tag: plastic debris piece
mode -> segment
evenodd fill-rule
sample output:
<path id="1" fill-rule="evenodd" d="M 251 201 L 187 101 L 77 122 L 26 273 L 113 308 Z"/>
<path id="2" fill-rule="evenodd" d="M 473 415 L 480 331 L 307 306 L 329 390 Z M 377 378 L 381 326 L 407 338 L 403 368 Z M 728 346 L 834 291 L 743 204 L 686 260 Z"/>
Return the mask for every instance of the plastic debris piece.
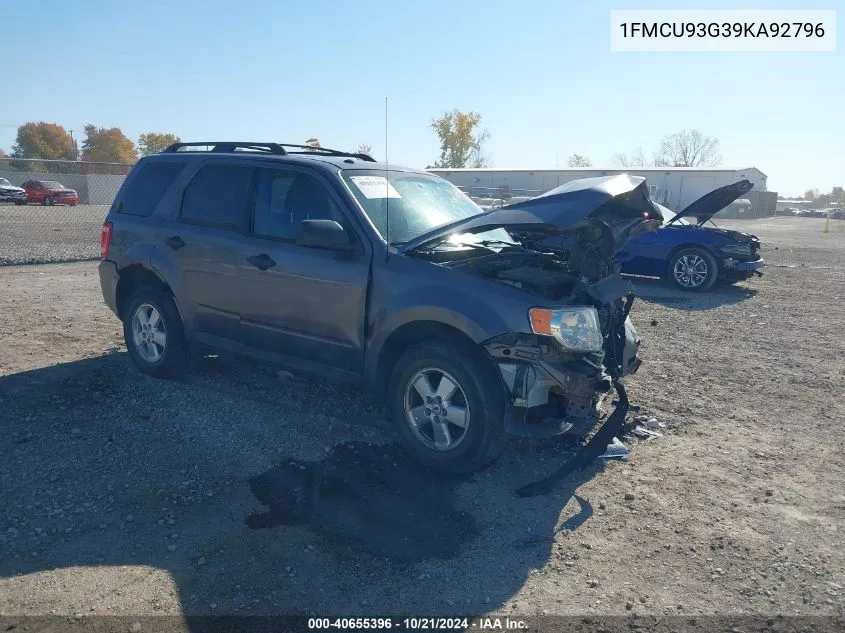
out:
<path id="1" fill-rule="evenodd" d="M 660 422 L 654 417 L 650 417 L 645 421 L 645 426 L 650 429 L 653 429 L 660 428 Z"/>
<path id="2" fill-rule="evenodd" d="M 664 437 L 661 433 L 651 430 L 642 426 L 637 426 L 632 431 L 636 436 L 644 439 L 649 440 L 660 437 Z"/>
<path id="3" fill-rule="evenodd" d="M 614 437 L 612 442 L 608 445 L 606 451 L 598 457 L 603 459 L 620 458 L 626 458 L 630 453 L 623 443 L 616 437 Z"/>

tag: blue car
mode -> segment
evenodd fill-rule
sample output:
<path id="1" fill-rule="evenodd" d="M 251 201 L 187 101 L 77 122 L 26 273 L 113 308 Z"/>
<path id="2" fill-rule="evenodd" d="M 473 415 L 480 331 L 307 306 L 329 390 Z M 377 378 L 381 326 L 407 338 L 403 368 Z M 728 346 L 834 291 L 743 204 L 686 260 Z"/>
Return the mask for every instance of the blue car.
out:
<path id="1" fill-rule="evenodd" d="M 759 254 L 760 242 L 756 235 L 718 228 L 712 221 L 713 216 L 752 189 L 752 183 L 746 179 L 736 183 L 714 190 L 694 202 L 678 213 L 652 201 L 652 205 L 659 214 L 657 218 L 663 223 L 655 229 L 630 238 L 616 254 L 615 259 L 622 273 L 667 279 L 683 291 L 706 291 L 718 282 L 727 284 L 744 280 L 760 273 L 765 263 Z M 574 240 L 567 236 L 554 236 L 543 241 L 543 246 L 556 251 L 573 253 Z"/>
<path id="2" fill-rule="evenodd" d="M 630 239 L 616 255 L 623 273 L 665 278 L 684 291 L 704 291 L 710 289 L 716 282 L 729 284 L 761 274 L 765 261 L 759 256 L 760 242 L 755 235 L 720 228 L 711 221 L 714 215 L 748 192 L 754 186 L 747 180 L 743 180 L 707 193 L 677 214 L 661 205 L 652 203 L 662 216 L 663 224 L 657 229 Z"/>

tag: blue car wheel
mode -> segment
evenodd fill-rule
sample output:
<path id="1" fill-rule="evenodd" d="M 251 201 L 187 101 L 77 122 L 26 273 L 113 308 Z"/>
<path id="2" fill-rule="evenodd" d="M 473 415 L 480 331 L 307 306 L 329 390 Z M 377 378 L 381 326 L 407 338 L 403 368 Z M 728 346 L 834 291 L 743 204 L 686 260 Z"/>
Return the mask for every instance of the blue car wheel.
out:
<path id="1" fill-rule="evenodd" d="M 718 265 L 714 257 L 705 250 L 693 247 L 681 249 L 671 259 L 668 272 L 670 278 L 677 288 L 682 290 L 695 292 L 706 291 L 712 287 L 718 276 Z"/>

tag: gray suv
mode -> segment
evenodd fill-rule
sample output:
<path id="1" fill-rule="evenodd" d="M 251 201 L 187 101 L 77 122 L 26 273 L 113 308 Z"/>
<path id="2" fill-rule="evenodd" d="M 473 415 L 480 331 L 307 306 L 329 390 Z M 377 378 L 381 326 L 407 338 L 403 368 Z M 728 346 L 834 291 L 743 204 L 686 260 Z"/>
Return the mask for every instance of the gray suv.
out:
<path id="1" fill-rule="evenodd" d="M 535 198 L 485 213 L 452 184 L 429 173 L 378 163 L 366 155 L 277 143 L 202 142 L 177 144 L 137 162 L 116 196 L 103 226 L 99 275 L 106 304 L 122 320 L 128 353 L 141 371 L 161 378 L 183 372 L 190 348 L 209 346 L 364 385 L 386 400 L 390 416 L 406 449 L 423 464 L 445 471 L 468 472 L 486 465 L 502 451 L 509 434 L 538 437 L 587 432 L 602 417 L 600 402 L 616 388 L 616 411 L 604 424 L 621 425 L 628 405 L 620 379 L 638 368 L 638 336 L 628 316 L 634 287 L 620 276 L 612 255 L 629 237 L 654 227 L 647 218 L 653 211 L 643 178 L 620 176 L 575 181 Z M 571 235 L 573 247 L 556 252 L 541 244 L 551 235 Z"/>

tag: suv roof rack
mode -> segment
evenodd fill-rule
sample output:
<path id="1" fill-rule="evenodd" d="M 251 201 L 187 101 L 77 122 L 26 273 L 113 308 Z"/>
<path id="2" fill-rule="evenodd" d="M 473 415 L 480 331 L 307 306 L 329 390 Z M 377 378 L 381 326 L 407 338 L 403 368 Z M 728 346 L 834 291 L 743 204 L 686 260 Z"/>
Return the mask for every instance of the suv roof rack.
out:
<path id="1" fill-rule="evenodd" d="M 315 154 L 327 156 L 350 157 L 374 163 L 375 159 L 367 154 L 346 152 L 334 149 L 304 145 L 270 142 L 250 142 L 216 141 L 214 142 L 180 142 L 174 143 L 164 149 L 162 153 L 172 153 L 194 147 L 211 147 L 210 152 L 217 152 L 228 153 L 243 150 L 261 152 L 276 155 L 299 154 Z M 284 148 L 295 148 L 292 152 Z"/>

